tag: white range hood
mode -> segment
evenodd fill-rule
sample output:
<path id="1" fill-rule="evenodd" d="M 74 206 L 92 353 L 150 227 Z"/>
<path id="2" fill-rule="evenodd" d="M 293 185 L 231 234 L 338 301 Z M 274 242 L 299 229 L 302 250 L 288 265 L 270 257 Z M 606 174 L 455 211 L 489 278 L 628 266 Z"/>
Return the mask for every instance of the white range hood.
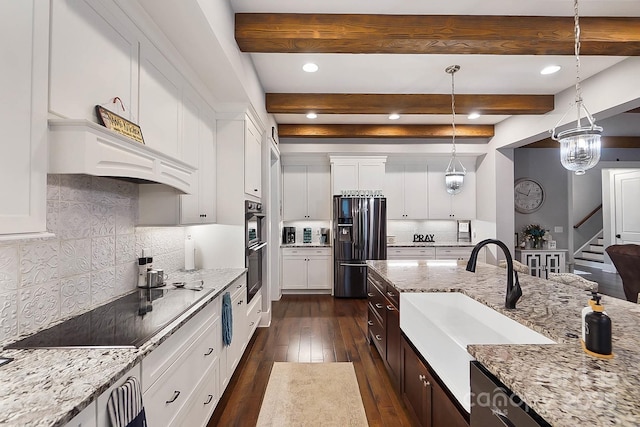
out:
<path id="1" fill-rule="evenodd" d="M 130 179 L 137 182 L 158 183 L 168 185 L 188 195 L 192 192 L 195 176 L 196 168 L 186 163 L 166 155 L 97 124 L 87 120 L 49 119 L 49 174 L 79 174 Z"/>

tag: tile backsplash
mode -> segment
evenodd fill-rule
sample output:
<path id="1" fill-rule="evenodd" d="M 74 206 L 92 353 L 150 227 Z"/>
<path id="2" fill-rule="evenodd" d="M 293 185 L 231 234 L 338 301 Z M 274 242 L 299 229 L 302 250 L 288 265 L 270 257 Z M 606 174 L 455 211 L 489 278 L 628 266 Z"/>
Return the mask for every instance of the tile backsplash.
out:
<path id="1" fill-rule="evenodd" d="M 457 222 L 446 220 L 389 220 L 387 223 L 387 236 L 395 236 L 397 243 L 408 243 L 413 242 L 413 234 L 433 234 L 435 242 L 457 242 Z"/>
<path id="2" fill-rule="evenodd" d="M 180 227 L 135 227 L 137 217 L 138 185 L 120 180 L 82 175 L 49 175 L 47 190 L 47 229 L 56 237 L 33 239 L 19 239 L 0 242 L 0 345 L 5 345 L 21 336 L 47 327 L 63 319 L 86 311 L 136 289 L 137 259 L 144 247 L 152 250 L 155 267 L 162 268 L 169 273 L 183 268 L 184 256 L 184 229 Z"/>

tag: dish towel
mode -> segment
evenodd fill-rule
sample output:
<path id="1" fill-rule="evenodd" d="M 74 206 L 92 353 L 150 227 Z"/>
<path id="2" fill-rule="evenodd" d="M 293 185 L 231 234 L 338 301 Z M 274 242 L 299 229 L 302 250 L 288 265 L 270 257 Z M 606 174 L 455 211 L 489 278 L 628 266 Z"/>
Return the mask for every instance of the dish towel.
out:
<path id="1" fill-rule="evenodd" d="M 122 386 L 115 388 L 112 392 L 107 403 L 107 407 L 112 427 L 147 427 L 145 411 L 143 405 L 141 388 L 138 379 L 134 377 L 129 377 Z"/>
<path id="2" fill-rule="evenodd" d="M 233 331 L 232 328 L 233 321 L 232 316 L 232 305 L 229 291 L 223 295 L 222 304 L 222 332 L 223 342 L 225 346 L 229 346 L 231 344 Z"/>

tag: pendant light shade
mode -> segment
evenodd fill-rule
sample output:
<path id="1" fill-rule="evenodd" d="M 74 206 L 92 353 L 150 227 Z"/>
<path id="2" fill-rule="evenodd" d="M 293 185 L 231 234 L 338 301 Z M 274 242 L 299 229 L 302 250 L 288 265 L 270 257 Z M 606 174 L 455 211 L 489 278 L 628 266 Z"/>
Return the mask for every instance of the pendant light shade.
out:
<path id="1" fill-rule="evenodd" d="M 455 120 L 455 97 L 454 74 L 461 69 L 459 65 L 451 65 L 445 69 L 445 72 L 451 75 L 452 89 L 451 93 L 452 107 L 452 155 L 445 173 L 445 184 L 447 193 L 454 195 L 460 193 L 464 182 L 464 178 L 466 174 L 466 170 L 460 161 L 456 157 L 456 152 L 455 139 L 456 135 Z"/>
<path id="2" fill-rule="evenodd" d="M 601 153 L 601 136 L 603 128 L 596 125 L 592 116 L 583 103 L 580 87 L 580 62 L 579 58 L 580 42 L 579 40 L 580 32 L 578 8 L 578 0 L 574 0 L 574 24 L 575 46 L 576 68 L 576 97 L 574 106 L 577 111 L 576 127 L 562 132 L 557 132 L 557 128 L 572 108 L 567 111 L 556 125 L 552 131 L 552 138 L 561 144 L 561 164 L 568 170 L 575 172 L 576 175 L 582 175 L 587 170 L 593 167 L 599 162 Z M 590 126 L 581 126 L 581 117 L 583 113 L 588 121 Z"/>

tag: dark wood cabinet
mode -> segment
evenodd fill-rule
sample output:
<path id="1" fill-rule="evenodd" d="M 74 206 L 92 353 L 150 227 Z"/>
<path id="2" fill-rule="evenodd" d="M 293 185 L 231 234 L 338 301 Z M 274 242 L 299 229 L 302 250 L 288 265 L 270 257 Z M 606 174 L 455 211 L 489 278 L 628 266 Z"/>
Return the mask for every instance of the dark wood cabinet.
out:
<path id="1" fill-rule="evenodd" d="M 367 290 L 369 311 L 368 320 L 368 331 L 369 341 L 374 344 L 385 363 L 392 379 L 399 390 L 401 365 L 400 354 L 400 337 L 399 296 L 397 291 L 374 272 L 369 271 L 367 281 Z"/>
<path id="2" fill-rule="evenodd" d="M 438 378 L 434 375 L 426 362 L 417 354 L 412 346 L 405 338 L 401 336 L 401 394 L 404 402 L 418 425 L 425 427 L 469 427 L 469 421 L 462 411 L 452 399 Z"/>

